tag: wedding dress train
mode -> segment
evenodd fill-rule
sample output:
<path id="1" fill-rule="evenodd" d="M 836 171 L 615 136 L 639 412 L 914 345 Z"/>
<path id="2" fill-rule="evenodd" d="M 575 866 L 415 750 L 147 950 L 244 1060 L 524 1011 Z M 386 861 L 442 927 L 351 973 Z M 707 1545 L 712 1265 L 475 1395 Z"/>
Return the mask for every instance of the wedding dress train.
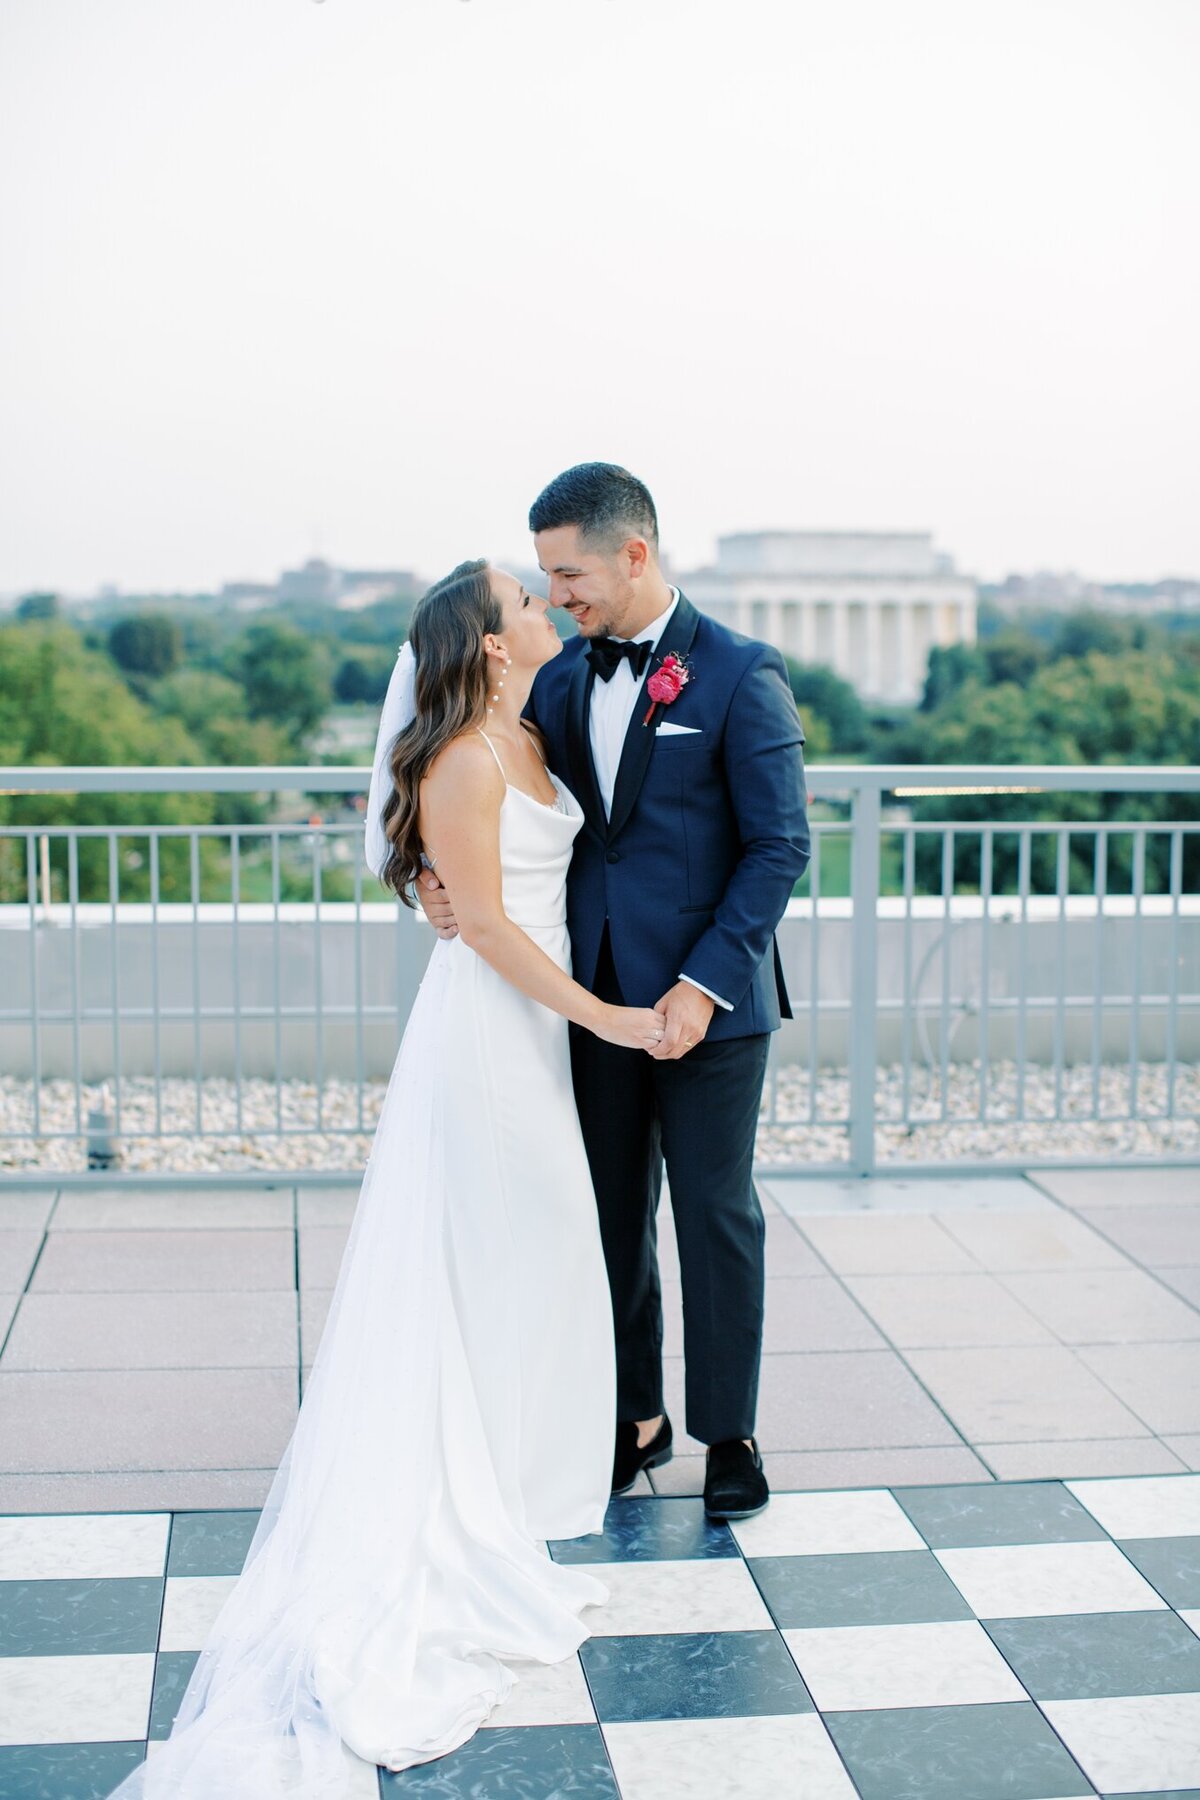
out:
<path id="1" fill-rule="evenodd" d="M 572 1093 L 565 1021 L 522 996 L 458 939 L 436 943 L 390 1079 L 327 1325 L 297 1423 L 240 1576 L 200 1657 L 170 1737 L 118 1791 L 123 1800 L 332 1800 L 346 1791 L 345 1743 L 361 1757 L 398 1769 L 429 1760 L 460 1746 L 507 1694 L 516 1678 L 506 1659 L 563 1660 L 589 1635 L 580 1614 L 607 1599 L 603 1585 L 579 1566 L 553 1564 L 538 1541 L 600 1530 L 610 1487 L 615 1405 L 612 1317 L 594 1201 Z M 557 808 L 509 787 L 500 812 L 504 896 L 507 913 L 564 968 L 570 965 L 565 920 L 565 876 L 582 811 L 559 783 Z"/>

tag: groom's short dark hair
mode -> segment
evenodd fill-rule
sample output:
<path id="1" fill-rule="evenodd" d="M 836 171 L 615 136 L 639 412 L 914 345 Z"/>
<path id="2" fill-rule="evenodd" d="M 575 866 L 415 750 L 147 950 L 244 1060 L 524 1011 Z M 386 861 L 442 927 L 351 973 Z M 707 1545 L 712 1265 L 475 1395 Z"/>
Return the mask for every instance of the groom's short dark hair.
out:
<path id="1" fill-rule="evenodd" d="M 641 537 L 657 548 L 658 524 L 654 503 L 646 485 L 621 466 L 592 461 L 572 467 L 552 480 L 531 505 L 528 528 L 534 533 L 574 524 L 584 542 L 613 549 L 630 537 Z"/>

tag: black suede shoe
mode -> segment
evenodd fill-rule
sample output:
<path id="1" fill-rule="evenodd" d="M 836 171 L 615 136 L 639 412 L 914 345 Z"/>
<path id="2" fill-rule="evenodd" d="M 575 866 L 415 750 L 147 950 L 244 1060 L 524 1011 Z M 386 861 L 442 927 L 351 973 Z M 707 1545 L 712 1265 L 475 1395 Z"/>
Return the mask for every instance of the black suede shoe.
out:
<path id="1" fill-rule="evenodd" d="M 612 1485 L 612 1494 L 616 1496 L 625 1493 L 643 1470 L 660 1466 L 672 1459 L 673 1430 L 669 1419 L 665 1414 L 657 1435 L 639 1449 L 637 1441 L 638 1430 L 636 1422 L 622 1422 L 617 1424 Z"/>
<path id="2" fill-rule="evenodd" d="M 764 1511 L 770 1497 L 761 1456 L 755 1440 L 751 1439 L 752 1449 L 739 1438 L 711 1446 L 708 1453 L 703 1499 L 706 1514 L 716 1520 L 744 1520 Z"/>

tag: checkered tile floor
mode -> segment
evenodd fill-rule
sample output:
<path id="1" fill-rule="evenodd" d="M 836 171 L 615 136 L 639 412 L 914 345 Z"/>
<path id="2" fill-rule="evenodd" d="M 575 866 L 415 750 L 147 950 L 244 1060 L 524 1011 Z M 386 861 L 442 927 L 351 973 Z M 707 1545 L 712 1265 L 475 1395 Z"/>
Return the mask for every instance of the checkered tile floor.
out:
<path id="1" fill-rule="evenodd" d="M 596 1565 L 612 1595 L 580 1657 L 553 1669 L 527 1668 L 506 1707 L 460 1752 L 397 1778 L 355 1765 L 355 1797 L 473 1796 L 496 1800 L 781 1800 L 1069 1800 L 1076 1796 L 1200 1797 L 1200 1475 L 781 1494 L 762 1517 L 733 1528 L 709 1526 L 696 1499 L 633 1498 L 613 1503 L 605 1536 L 550 1546 L 555 1557 Z M 207 1628 L 244 1557 L 254 1514 L 210 1513 L 0 1517 L 0 1800 L 100 1800 L 162 1738 Z"/>

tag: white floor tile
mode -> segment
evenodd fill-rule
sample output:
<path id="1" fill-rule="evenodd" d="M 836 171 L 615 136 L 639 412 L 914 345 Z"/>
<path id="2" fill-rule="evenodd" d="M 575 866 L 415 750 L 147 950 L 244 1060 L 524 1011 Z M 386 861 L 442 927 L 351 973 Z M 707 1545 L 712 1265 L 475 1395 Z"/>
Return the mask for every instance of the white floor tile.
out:
<path id="1" fill-rule="evenodd" d="M 824 1711 L 963 1705 L 1027 1700 L 1026 1692 L 981 1625 L 972 1621 L 884 1626 L 785 1630 L 782 1634 L 817 1706 Z"/>
<path id="2" fill-rule="evenodd" d="M 721 1559 L 709 1561 L 693 1560 L 591 1564 L 586 1571 L 609 1586 L 610 1602 L 588 1615 L 594 1635 L 738 1631 L 773 1628 L 773 1622 L 742 1559 Z"/>
<path id="3" fill-rule="evenodd" d="M 238 1577 L 230 1575 L 213 1577 L 169 1577 L 166 1584 L 159 1648 L 164 1651 L 194 1651 L 203 1647 L 209 1632 Z"/>
<path id="4" fill-rule="evenodd" d="M 775 1495 L 764 1514 L 731 1527 L 738 1544 L 747 1556 L 822 1554 L 924 1549 L 926 1544 L 892 1495 L 884 1489 L 877 1490 Z"/>
<path id="5" fill-rule="evenodd" d="M 507 1664 L 518 1679 L 508 1699 L 485 1720 L 485 1728 L 499 1728 L 567 1724 L 595 1724 L 595 1712 L 578 1654 L 557 1664 L 545 1665 L 524 1660 L 510 1659 Z"/>
<path id="6" fill-rule="evenodd" d="M 0 1580 L 92 1579 L 158 1576 L 164 1573 L 170 1522 L 170 1514 L 143 1514 L 15 1515 L 0 1517 Z"/>
<path id="7" fill-rule="evenodd" d="M 1200 1788 L 1200 1694 L 1187 1693 L 1115 1698 L 1043 1702 L 1041 1708 L 1098 1791 L 1113 1794 Z"/>
<path id="8" fill-rule="evenodd" d="M 39 1656 L 0 1659 L 0 1745 L 125 1741 L 146 1737 L 155 1660 L 152 1654 L 123 1655 Z"/>
<path id="9" fill-rule="evenodd" d="M 934 1553 L 979 1618 L 995 1618 L 1163 1609 L 1166 1604 L 1115 1545 L 1101 1542 L 1064 1543 L 938 1550 Z"/>
<path id="10" fill-rule="evenodd" d="M 1070 1481 L 1065 1485 L 1114 1538 L 1136 1538 L 1158 1536 L 1200 1535 L 1200 1474 L 1184 1474 L 1177 1476 L 1119 1478 Z"/>
<path id="11" fill-rule="evenodd" d="M 606 1725 L 602 1730 L 624 1800 L 730 1800 L 780 1800 L 784 1796 L 803 1796 L 803 1800 L 854 1800 L 855 1790 L 820 1718 L 815 1714 L 786 1716 L 636 1723 Z"/>

